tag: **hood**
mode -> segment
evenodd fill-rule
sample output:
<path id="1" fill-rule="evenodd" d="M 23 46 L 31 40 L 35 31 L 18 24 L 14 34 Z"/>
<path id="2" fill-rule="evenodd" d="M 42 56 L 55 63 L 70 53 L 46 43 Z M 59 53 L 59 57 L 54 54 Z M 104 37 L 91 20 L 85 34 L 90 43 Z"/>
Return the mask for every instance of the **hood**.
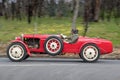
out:
<path id="1" fill-rule="evenodd" d="M 50 36 L 57 36 L 59 35 L 50 34 L 52 35 L 48 34 L 24 34 L 23 37 L 26 38 L 40 38 L 45 39 L 49 37 Z"/>

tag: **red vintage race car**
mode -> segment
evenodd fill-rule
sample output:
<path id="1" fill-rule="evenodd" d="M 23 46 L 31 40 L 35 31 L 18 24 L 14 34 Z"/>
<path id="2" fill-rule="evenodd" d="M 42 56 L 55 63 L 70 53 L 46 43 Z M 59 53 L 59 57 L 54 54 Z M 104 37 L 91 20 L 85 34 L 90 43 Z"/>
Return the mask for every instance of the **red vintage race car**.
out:
<path id="1" fill-rule="evenodd" d="M 80 58 L 84 61 L 90 62 L 94 62 L 98 60 L 100 56 L 101 55 L 111 53 L 113 51 L 112 42 L 104 39 L 95 38 L 91 38 L 79 36 L 79 37 L 76 42 L 72 43 L 69 43 L 65 41 L 61 38 L 61 35 L 48 35 L 32 34 L 25 34 L 23 35 L 19 36 L 21 37 L 16 37 L 16 39 L 12 41 L 10 45 L 8 46 L 7 50 L 7 54 L 8 58 L 12 61 L 21 61 L 27 59 L 30 55 L 31 57 L 32 53 L 46 53 L 52 56 L 54 56 L 58 55 L 62 53 L 74 53 L 79 54 Z"/>

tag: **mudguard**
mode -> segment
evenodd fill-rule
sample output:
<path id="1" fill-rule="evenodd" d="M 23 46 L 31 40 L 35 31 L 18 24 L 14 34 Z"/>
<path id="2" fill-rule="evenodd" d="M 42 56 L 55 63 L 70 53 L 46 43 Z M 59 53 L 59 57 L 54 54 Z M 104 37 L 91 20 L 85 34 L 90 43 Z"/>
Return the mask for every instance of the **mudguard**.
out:
<path id="1" fill-rule="evenodd" d="M 24 45 L 26 49 L 28 55 L 31 56 L 32 54 L 31 55 L 30 51 L 25 43 L 19 40 L 15 40 L 11 41 L 12 43 L 17 42 L 18 42 Z"/>

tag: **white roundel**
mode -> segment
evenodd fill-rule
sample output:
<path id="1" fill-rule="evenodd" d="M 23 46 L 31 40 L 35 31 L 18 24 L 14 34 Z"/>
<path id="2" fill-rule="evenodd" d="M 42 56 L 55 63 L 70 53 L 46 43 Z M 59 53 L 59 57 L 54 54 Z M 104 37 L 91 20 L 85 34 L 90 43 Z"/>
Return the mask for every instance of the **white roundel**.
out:
<path id="1" fill-rule="evenodd" d="M 83 47 L 81 54 L 80 52 L 80 56 L 81 56 L 83 60 L 90 62 L 96 61 L 99 57 L 99 54 L 100 56 L 99 50 L 96 45 L 92 44 L 88 44 L 84 46 L 84 49 Z"/>

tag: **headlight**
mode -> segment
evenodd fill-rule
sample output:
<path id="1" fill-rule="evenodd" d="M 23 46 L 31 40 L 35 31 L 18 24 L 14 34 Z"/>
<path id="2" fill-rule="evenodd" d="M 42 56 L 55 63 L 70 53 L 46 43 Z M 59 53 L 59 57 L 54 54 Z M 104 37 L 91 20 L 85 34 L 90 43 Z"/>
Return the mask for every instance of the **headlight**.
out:
<path id="1" fill-rule="evenodd" d="M 21 34 L 21 39 L 23 42 L 24 38 L 24 34 Z"/>

